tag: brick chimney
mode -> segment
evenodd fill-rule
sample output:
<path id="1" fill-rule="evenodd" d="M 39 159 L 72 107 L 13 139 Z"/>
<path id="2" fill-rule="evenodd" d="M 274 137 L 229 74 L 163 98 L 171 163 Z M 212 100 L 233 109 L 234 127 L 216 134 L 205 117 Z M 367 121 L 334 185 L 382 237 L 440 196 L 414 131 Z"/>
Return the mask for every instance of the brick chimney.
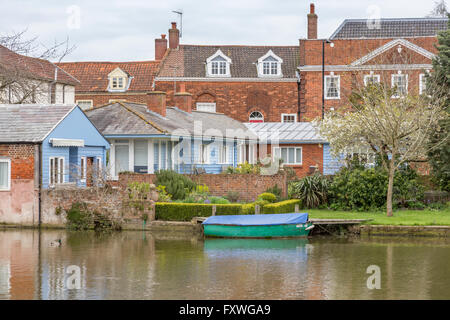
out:
<path id="1" fill-rule="evenodd" d="M 306 38 L 311 39 L 317 39 L 317 28 L 318 30 L 317 23 L 318 17 L 315 13 L 315 7 L 313 3 L 311 3 L 310 6 L 310 12 L 307 16 L 308 25 L 307 29 L 308 37 Z"/>
<path id="2" fill-rule="evenodd" d="M 151 111 L 155 112 L 163 116 L 164 118 L 166 115 L 166 93 L 161 91 L 149 91 L 151 92 L 147 92 L 147 108 Z"/>
<path id="3" fill-rule="evenodd" d="M 192 112 L 192 94 L 185 92 L 178 92 L 174 94 L 174 100 L 175 106 L 184 111 L 190 113 Z"/>
<path id="4" fill-rule="evenodd" d="M 163 57 L 167 49 L 167 42 L 166 35 L 164 34 L 162 34 L 160 39 L 155 39 L 155 60 L 161 60 Z"/>
<path id="5" fill-rule="evenodd" d="M 178 29 L 177 30 L 177 26 L 176 22 L 171 22 L 172 26 L 170 30 L 169 28 L 169 48 L 174 49 L 178 48 L 179 44 L 179 35 L 180 33 Z"/>

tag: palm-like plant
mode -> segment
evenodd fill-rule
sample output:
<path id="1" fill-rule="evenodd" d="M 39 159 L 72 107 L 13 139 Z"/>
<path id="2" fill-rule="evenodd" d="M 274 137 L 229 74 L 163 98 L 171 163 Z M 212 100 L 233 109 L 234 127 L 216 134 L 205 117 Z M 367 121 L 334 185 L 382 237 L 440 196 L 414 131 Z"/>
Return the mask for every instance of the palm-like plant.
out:
<path id="1" fill-rule="evenodd" d="M 304 205 L 308 208 L 314 208 L 324 203 L 326 203 L 327 199 L 328 190 L 329 182 L 327 178 L 320 174 L 316 174 L 303 178 L 300 180 L 291 184 L 290 193 L 291 197 L 300 199 Z"/>

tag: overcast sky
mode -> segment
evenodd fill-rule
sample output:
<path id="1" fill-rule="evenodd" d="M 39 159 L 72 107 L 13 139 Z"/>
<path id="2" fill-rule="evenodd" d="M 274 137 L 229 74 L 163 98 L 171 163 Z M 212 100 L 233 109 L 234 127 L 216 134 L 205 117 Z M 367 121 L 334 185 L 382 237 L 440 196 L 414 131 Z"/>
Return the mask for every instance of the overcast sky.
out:
<path id="1" fill-rule="evenodd" d="M 88 0 L 76 1 L 54 0 L 0 0 L 0 34 L 9 33 L 27 28 L 29 37 L 39 36 L 39 41 L 46 45 L 69 38 L 70 42 L 78 48 L 63 61 L 115 61 L 152 60 L 154 56 L 154 39 L 167 32 L 171 21 L 180 21 L 172 10 L 183 9 L 183 36 L 180 43 L 192 44 L 298 45 L 298 39 L 306 37 L 306 15 L 309 11 L 310 0 L 189 0 Z M 364 18 L 380 16 L 384 18 L 403 17 L 425 17 L 434 7 L 434 0 L 313 0 L 318 14 L 318 27 L 319 37 L 329 37 L 345 18 Z"/>

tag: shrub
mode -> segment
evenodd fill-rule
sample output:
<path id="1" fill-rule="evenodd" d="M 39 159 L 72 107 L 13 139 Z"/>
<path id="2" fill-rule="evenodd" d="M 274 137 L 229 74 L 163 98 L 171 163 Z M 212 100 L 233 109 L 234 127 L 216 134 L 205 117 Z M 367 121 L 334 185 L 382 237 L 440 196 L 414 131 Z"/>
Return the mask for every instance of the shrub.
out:
<path id="1" fill-rule="evenodd" d="M 84 230 L 88 229 L 92 226 L 93 222 L 93 215 L 89 212 L 85 203 L 76 202 L 72 204 L 71 208 L 67 212 L 67 226 L 71 229 L 80 230 Z"/>
<path id="2" fill-rule="evenodd" d="M 256 198 L 259 200 L 263 200 L 267 201 L 271 203 L 276 202 L 277 198 L 276 195 L 275 195 L 271 193 L 266 192 L 261 194 Z"/>
<path id="3" fill-rule="evenodd" d="M 166 187 L 166 192 L 171 195 L 172 199 L 176 200 L 179 199 L 184 199 L 188 193 L 192 191 L 197 185 L 189 178 L 172 170 L 161 170 L 156 173 L 156 179 L 155 184 L 158 186 L 162 185 Z"/>
<path id="4" fill-rule="evenodd" d="M 316 208 L 322 204 L 327 202 L 329 182 L 327 178 L 320 174 L 316 174 L 303 178 L 296 182 L 292 182 L 289 189 L 290 193 L 290 197 L 300 199 L 305 206 L 309 208 Z"/>
<path id="5" fill-rule="evenodd" d="M 266 193 L 271 193 L 275 195 L 277 199 L 277 201 L 280 201 L 282 197 L 282 189 L 276 185 L 272 187 L 267 189 L 265 192 Z"/>
<path id="6" fill-rule="evenodd" d="M 217 197 L 213 196 L 214 197 L 209 197 L 208 200 L 209 200 L 211 204 L 230 204 L 230 201 L 226 199 L 221 197 Z"/>
<path id="7" fill-rule="evenodd" d="M 249 203 L 245 204 L 242 204 L 242 214 L 248 215 L 249 214 L 254 214 L 255 212 L 255 203 Z"/>
<path id="8" fill-rule="evenodd" d="M 156 220 L 177 221 L 190 221 L 194 217 L 207 217 L 211 216 L 212 212 L 212 204 L 183 203 L 161 203 L 157 202 L 156 205 Z M 242 214 L 242 204 L 216 204 L 216 215 L 237 215 Z"/>
<path id="9" fill-rule="evenodd" d="M 226 197 L 230 202 L 236 202 L 238 201 L 240 197 L 240 193 L 237 191 L 228 191 Z"/>
<path id="10" fill-rule="evenodd" d="M 156 187 L 158 194 L 158 201 L 161 202 L 170 202 L 171 200 L 171 195 L 166 192 L 166 188 L 164 185 L 160 185 Z"/>
<path id="11" fill-rule="evenodd" d="M 330 207 L 333 209 L 366 211 L 385 207 L 386 203 L 387 183 L 388 177 L 386 171 L 381 168 L 370 168 L 356 167 L 351 169 L 347 168 L 342 168 L 334 177 L 329 189 Z M 394 177 L 394 192 L 393 194 L 394 206 L 399 206 L 406 207 L 410 202 L 423 200 L 423 188 L 418 182 L 416 174 L 412 169 L 404 168 L 397 171 Z"/>
<path id="12" fill-rule="evenodd" d="M 266 204 L 266 205 L 262 207 L 261 213 L 268 214 L 287 213 L 291 213 L 295 211 L 295 205 L 297 204 L 301 206 L 302 201 L 298 199 L 290 199 L 292 200 L 287 200 L 275 203 Z"/>
<path id="13" fill-rule="evenodd" d="M 260 174 L 260 168 L 261 168 L 259 164 L 250 164 L 247 162 L 243 162 L 245 163 L 238 164 L 238 166 L 234 168 L 235 167 L 228 167 L 226 172 L 230 174 L 238 173 L 243 174 Z"/>

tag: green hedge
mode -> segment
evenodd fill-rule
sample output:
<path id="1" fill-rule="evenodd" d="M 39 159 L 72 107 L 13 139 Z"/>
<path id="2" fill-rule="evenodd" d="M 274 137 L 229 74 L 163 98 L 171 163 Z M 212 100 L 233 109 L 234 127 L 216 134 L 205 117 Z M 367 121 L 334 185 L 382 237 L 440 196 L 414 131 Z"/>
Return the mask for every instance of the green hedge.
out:
<path id="1" fill-rule="evenodd" d="M 212 212 L 212 207 L 214 204 L 183 203 L 159 203 L 159 201 L 156 205 L 156 220 L 177 221 L 190 221 L 194 217 L 207 217 L 211 216 Z M 237 215 L 242 214 L 242 204 L 215 204 L 216 208 L 216 215 Z"/>
<path id="2" fill-rule="evenodd" d="M 295 205 L 298 204 L 300 208 L 301 206 L 301 200 L 297 199 L 293 199 L 291 200 L 287 200 L 275 203 L 272 203 L 264 205 L 261 210 L 261 213 L 266 214 L 287 213 L 293 213 L 295 209 Z"/>

